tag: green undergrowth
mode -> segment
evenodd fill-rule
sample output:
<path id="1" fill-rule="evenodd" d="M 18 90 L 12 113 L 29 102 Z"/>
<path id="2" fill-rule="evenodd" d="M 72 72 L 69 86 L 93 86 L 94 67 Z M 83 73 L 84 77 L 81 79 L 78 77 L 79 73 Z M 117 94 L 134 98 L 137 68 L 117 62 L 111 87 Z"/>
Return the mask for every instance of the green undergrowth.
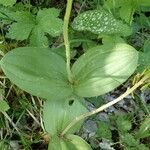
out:
<path id="1" fill-rule="evenodd" d="M 48 150 L 65 150 L 82 150 L 91 150 L 89 149 L 97 150 L 101 149 L 112 150 L 150 150 L 150 105 L 140 97 L 141 93 L 150 88 L 150 80 L 145 81 L 138 89 L 131 94 L 133 103 L 127 110 L 123 110 L 115 105 L 117 112 L 108 113 L 108 121 L 99 121 L 95 115 L 89 118 L 96 123 L 97 129 L 95 135 L 89 138 L 81 139 L 83 132 L 83 121 L 78 122 L 76 126 L 72 127 L 65 136 L 61 134 L 67 125 L 76 117 L 88 111 L 85 107 L 86 101 L 90 102 L 96 109 L 106 103 L 103 97 L 98 95 L 103 95 L 115 89 L 119 91 L 119 96 L 143 77 L 149 75 L 150 59 L 150 4 L 149 0 L 86 0 L 73 1 L 73 7 L 71 13 L 69 27 L 70 54 L 71 70 L 72 75 L 69 81 L 65 66 L 66 61 L 65 44 L 63 38 L 63 22 L 66 6 L 66 1 L 46 0 L 33 1 L 27 0 L 22 0 L 18 1 L 14 0 L 0 0 L 0 55 L 1 59 L 0 80 L 0 150 Z"/>

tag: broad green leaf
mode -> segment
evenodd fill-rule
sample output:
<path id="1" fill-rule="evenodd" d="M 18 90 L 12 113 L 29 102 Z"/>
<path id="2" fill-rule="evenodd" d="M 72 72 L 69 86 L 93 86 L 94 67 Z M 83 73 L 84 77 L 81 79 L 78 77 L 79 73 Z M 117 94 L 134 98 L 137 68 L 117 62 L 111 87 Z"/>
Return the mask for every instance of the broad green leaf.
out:
<path id="1" fill-rule="evenodd" d="M 16 2 L 16 0 L 0 0 L 0 4 L 1 4 L 5 6 L 13 6 Z"/>
<path id="2" fill-rule="evenodd" d="M 73 65 L 72 70 L 75 82 L 74 85 L 74 91 L 75 91 L 77 95 L 84 97 L 89 97 L 98 96 L 106 93 L 114 89 L 127 80 L 134 72 L 137 66 L 138 57 L 138 53 L 134 48 L 129 45 L 122 43 L 118 43 L 112 47 L 105 45 L 96 47 L 88 51 L 79 58 Z"/>
<path id="3" fill-rule="evenodd" d="M 76 135 L 68 134 L 70 135 L 65 135 L 67 136 L 63 139 L 60 138 L 56 136 L 53 136 L 51 140 L 50 141 L 48 148 L 48 150 L 92 150 L 89 144 L 84 140 L 80 137 Z"/>
<path id="4" fill-rule="evenodd" d="M 72 91 L 72 90 L 67 80 L 67 75 L 65 65 L 65 60 L 60 56 L 55 53 L 50 51 L 50 49 L 25 47 L 23 48 L 17 48 L 7 53 L 1 61 L 1 66 L 4 72 L 9 79 L 15 84 L 24 90 L 32 94 L 43 98 L 55 100 L 63 99 L 71 95 Z"/>
<path id="5" fill-rule="evenodd" d="M 120 34 L 124 36 L 127 36 L 131 34 L 131 30 L 130 27 L 119 20 L 116 20 L 113 16 L 113 15 L 102 9 L 103 10 L 93 10 L 87 11 L 83 13 L 78 15 L 74 20 L 72 25 L 75 30 L 82 31 L 89 31 L 94 33 L 95 34 Z"/>
<path id="6" fill-rule="evenodd" d="M 57 47 L 51 48 L 51 52 L 52 51 L 65 58 L 66 58 L 65 47 L 66 46 L 61 45 L 63 46 L 59 46 Z M 75 57 L 74 56 L 76 55 L 76 50 L 72 48 L 70 48 L 70 51 L 71 59 Z"/>
<path id="7" fill-rule="evenodd" d="M 69 150 L 92 150 L 89 144 L 84 140 L 80 137 L 76 135 L 70 134 L 65 136 L 67 137 L 66 138 L 70 140 L 71 141 L 68 141 L 66 140 L 67 145 L 68 149 Z"/>
<path id="8" fill-rule="evenodd" d="M 48 150 L 67 150 L 67 147 L 64 141 L 56 135 L 52 137 L 51 138 L 48 146 Z"/>
<path id="9" fill-rule="evenodd" d="M 4 112 L 8 110 L 9 108 L 9 106 L 6 101 L 0 100 L 0 112 Z"/>
<path id="10" fill-rule="evenodd" d="M 88 111 L 87 110 L 79 101 L 82 101 L 79 98 L 74 96 L 63 100 L 62 102 L 58 101 L 46 101 L 44 105 L 43 115 L 45 127 L 47 132 L 49 132 L 51 136 L 52 135 L 59 133 L 64 130 L 67 125 L 78 116 Z M 80 122 L 68 131 L 69 133 L 73 133 L 79 130 L 83 121 Z"/>

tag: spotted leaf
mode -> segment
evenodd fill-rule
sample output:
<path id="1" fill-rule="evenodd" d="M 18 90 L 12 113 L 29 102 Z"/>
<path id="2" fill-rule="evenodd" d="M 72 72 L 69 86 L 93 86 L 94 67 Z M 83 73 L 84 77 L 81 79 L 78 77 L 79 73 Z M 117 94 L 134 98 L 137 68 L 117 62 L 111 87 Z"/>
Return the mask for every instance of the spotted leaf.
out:
<path id="1" fill-rule="evenodd" d="M 104 10 L 90 10 L 78 15 L 74 20 L 72 25 L 75 30 L 82 31 L 89 31 L 95 34 L 119 34 L 125 36 L 127 36 L 131 34 L 131 29 L 128 25 L 123 23 L 122 21 L 118 20 L 115 19 L 113 15 Z"/>

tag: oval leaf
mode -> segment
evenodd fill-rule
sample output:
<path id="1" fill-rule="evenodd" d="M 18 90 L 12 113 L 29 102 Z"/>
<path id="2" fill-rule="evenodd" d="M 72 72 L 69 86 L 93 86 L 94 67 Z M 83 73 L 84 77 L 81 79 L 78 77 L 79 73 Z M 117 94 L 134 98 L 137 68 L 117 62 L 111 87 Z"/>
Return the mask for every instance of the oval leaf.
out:
<path id="1" fill-rule="evenodd" d="M 87 11 L 83 13 L 78 15 L 74 20 L 72 25 L 75 30 L 82 31 L 89 31 L 95 34 L 120 34 L 124 36 L 127 36 L 131 34 L 132 33 L 130 27 L 122 22 L 123 21 L 117 20 L 115 19 L 112 14 L 109 13 L 102 9 L 103 10 L 93 10 Z"/>
<path id="2" fill-rule="evenodd" d="M 88 111 L 87 110 L 81 103 L 79 98 L 75 97 L 71 97 L 67 99 L 66 99 L 64 104 L 64 101 L 60 102 L 61 101 L 46 101 L 44 106 L 43 113 L 44 122 L 47 133 L 48 132 L 52 135 L 62 132 L 68 124 L 78 116 Z M 67 132 L 72 133 L 73 133 L 79 130 L 81 126 L 83 121 L 80 122 L 74 126 Z"/>
<path id="3" fill-rule="evenodd" d="M 6 75 L 11 81 L 22 89 L 32 94 L 43 98 L 56 100 L 63 99 L 71 95 L 72 91 L 72 90 L 67 80 L 67 75 L 65 66 L 65 62 L 63 58 L 55 53 L 50 51 L 50 49 L 24 47 L 25 48 L 18 48 L 13 50 L 6 54 L 2 60 L 1 61 L 1 66 L 3 70 Z"/>
<path id="4" fill-rule="evenodd" d="M 106 46 L 96 47 L 90 50 L 86 53 L 81 56 L 74 64 L 72 68 L 72 70 L 74 77 L 75 82 L 74 89 L 76 93 L 80 96 L 85 97 L 89 97 L 98 96 L 106 93 L 112 90 L 124 82 L 129 78 L 136 68 L 137 66 L 138 57 L 138 53 L 134 48 L 129 45 L 125 44 L 121 43 L 123 44 L 117 44 L 112 47 L 111 48 Z"/>
<path id="5" fill-rule="evenodd" d="M 48 150 L 67 150 L 67 148 L 64 141 L 56 135 L 54 136 L 50 139 L 50 141 L 48 146 Z"/>
<path id="6" fill-rule="evenodd" d="M 80 137 L 76 135 L 70 134 L 65 137 L 68 137 L 66 138 L 70 140 L 66 142 L 67 144 L 68 150 L 92 150 L 89 144 L 84 140 Z"/>
<path id="7" fill-rule="evenodd" d="M 48 150 L 92 150 L 89 144 L 84 140 L 80 137 L 76 135 L 68 134 L 70 135 L 68 135 L 63 139 L 60 138 L 56 136 L 53 136 L 51 140 L 50 141 L 48 148 Z"/>

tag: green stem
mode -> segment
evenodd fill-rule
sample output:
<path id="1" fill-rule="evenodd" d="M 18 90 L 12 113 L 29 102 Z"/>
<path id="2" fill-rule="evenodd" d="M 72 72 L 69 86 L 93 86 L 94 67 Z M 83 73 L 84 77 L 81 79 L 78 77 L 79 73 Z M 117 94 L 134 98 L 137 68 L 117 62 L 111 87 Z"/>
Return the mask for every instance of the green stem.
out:
<path id="1" fill-rule="evenodd" d="M 70 128 L 80 121 L 86 118 L 102 111 L 113 105 L 122 100 L 127 96 L 130 94 L 136 89 L 144 83 L 144 81 L 148 79 L 149 77 L 150 76 L 146 76 L 144 77 L 137 83 L 131 88 L 129 89 L 123 94 L 117 98 L 112 101 L 108 103 L 103 105 L 97 109 L 92 110 L 94 111 L 88 112 L 77 117 L 65 128 L 61 135 L 62 135 L 62 136 L 66 134 Z"/>
<path id="2" fill-rule="evenodd" d="M 68 34 L 68 28 L 70 16 L 72 7 L 72 4 L 73 0 L 67 0 L 67 6 L 65 15 L 64 20 L 63 34 L 64 36 L 64 42 L 66 50 L 66 59 L 67 63 L 66 61 L 66 66 L 68 77 L 69 82 L 72 83 L 72 76 L 70 64 L 70 46 Z"/>

